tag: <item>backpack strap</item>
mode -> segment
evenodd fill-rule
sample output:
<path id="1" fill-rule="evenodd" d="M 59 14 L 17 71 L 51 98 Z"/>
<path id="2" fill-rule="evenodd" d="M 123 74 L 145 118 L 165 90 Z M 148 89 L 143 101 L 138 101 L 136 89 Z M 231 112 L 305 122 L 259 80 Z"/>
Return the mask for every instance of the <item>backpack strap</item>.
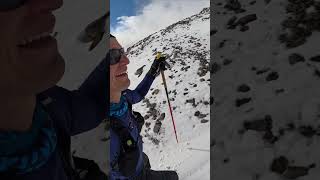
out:
<path id="1" fill-rule="evenodd" d="M 70 135 L 67 134 L 67 130 L 59 125 L 55 120 L 54 122 L 55 116 L 55 114 L 51 112 L 53 100 L 51 97 L 47 97 L 39 101 L 45 106 L 46 110 L 53 122 L 53 124 L 57 134 L 57 141 L 58 145 L 57 146 L 57 150 L 60 156 L 63 163 L 63 167 L 65 171 L 65 172 L 70 179 L 79 178 L 79 176 L 75 170 L 75 164 L 74 164 L 71 152 L 71 139 Z"/>

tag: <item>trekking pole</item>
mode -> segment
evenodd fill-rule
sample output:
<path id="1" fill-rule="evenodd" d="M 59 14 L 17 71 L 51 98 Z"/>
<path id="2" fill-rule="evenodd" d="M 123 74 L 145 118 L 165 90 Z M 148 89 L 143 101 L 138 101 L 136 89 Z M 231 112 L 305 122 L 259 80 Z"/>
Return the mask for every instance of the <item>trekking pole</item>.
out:
<path id="1" fill-rule="evenodd" d="M 162 78 L 166 94 L 168 104 L 170 113 L 171 114 L 172 124 L 173 122 L 174 131 L 177 143 L 178 143 L 177 133 L 176 132 L 176 128 L 174 120 L 171 106 L 170 101 L 168 94 L 167 86 L 165 77 L 163 67 L 162 68 L 161 66 L 160 71 Z M 161 56 L 162 56 L 160 52 L 159 51 L 156 58 L 159 60 Z"/>

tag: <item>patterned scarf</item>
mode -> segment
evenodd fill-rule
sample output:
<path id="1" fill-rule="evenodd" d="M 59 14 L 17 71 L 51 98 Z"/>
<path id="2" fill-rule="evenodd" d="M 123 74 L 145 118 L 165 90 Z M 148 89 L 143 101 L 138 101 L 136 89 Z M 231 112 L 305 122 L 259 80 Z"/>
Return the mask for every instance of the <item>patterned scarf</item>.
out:
<path id="1" fill-rule="evenodd" d="M 110 106 L 110 111 L 109 115 L 112 117 L 118 118 L 125 114 L 128 110 L 128 104 L 124 96 L 121 96 L 120 101 L 119 103 L 111 103 Z"/>
<path id="2" fill-rule="evenodd" d="M 55 149 L 57 144 L 57 137 L 51 120 L 48 114 L 44 109 L 40 103 L 38 103 L 35 110 L 32 125 L 28 131 L 24 132 L 18 132 L 12 131 L 4 132 L 0 132 L 0 172 L 19 174 L 24 174 L 32 171 L 39 168 L 47 162 L 50 156 Z"/>

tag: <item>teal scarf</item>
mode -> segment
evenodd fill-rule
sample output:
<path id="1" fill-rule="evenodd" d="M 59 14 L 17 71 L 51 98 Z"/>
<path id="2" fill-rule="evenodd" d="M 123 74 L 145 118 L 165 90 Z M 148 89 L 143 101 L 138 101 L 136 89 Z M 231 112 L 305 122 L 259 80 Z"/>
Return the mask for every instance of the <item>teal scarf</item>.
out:
<path id="1" fill-rule="evenodd" d="M 30 129 L 26 132 L 16 132 L 12 131 L 8 132 L 0 132 L 0 172 L 6 172 L 18 174 L 22 174 L 30 172 L 40 167 L 45 164 L 48 160 L 50 156 L 55 149 L 57 144 L 57 139 L 56 134 L 49 116 L 40 103 L 38 103 L 35 110 L 32 125 Z"/>

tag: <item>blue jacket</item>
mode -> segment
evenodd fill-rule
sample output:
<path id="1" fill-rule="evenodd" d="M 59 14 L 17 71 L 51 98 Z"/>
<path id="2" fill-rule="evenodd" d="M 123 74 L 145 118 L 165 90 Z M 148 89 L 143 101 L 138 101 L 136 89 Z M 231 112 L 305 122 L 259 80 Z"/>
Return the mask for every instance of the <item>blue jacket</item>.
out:
<path id="1" fill-rule="evenodd" d="M 105 112 L 108 112 L 109 104 L 109 86 L 108 82 L 109 76 L 106 60 L 104 59 L 88 77 L 78 90 L 70 91 L 60 87 L 55 86 L 39 94 L 37 98 L 45 103 L 49 114 L 52 120 L 59 139 L 64 139 L 69 142 L 71 136 L 87 131 L 96 127 L 100 124 L 105 117 Z M 13 177 L 7 179 L 32 180 L 42 179 L 51 180 L 69 180 L 63 166 L 61 153 L 59 151 L 59 144 L 64 142 L 58 142 L 58 145 L 50 155 L 48 160 L 42 166 L 27 173 Z M 4 179 L 0 176 L 0 180 Z"/>
<path id="2" fill-rule="evenodd" d="M 112 167 L 117 164 L 121 155 L 120 152 L 120 138 L 114 130 L 110 129 L 110 159 L 110 165 L 111 169 L 110 176 L 110 180 L 116 180 L 116 179 L 120 180 L 124 179 L 125 180 L 131 179 L 141 174 L 143 167 L 143 152 L 142 139 L 140 135 L 140 131 L 138 127 L 138 123 L 136 122 L 135 118 L 132 113 L 130 108 L 121 108 L 126 110 L 120 114 L 115 115 L 111 108 L 110 110 L 110 114 L 114 114 L 113 116 L 118 120 L 119 120 L 122 125 L 127 128 L 135 142 L 137 143 L 138 151 L 138 159 L 134 173 L 130 177 L 126 177 L 119 169 L 113 169 Z M 122 99 L 127 102 L 119 102 L 124 103 L 135 104 L 139 102 L 144 98 L 148 91 L 154 80 L 154 77 L 148 74 L 147 74 L 137 87 L 135 90 L 129 90 L 124 91 L 122 95 Z"/>

